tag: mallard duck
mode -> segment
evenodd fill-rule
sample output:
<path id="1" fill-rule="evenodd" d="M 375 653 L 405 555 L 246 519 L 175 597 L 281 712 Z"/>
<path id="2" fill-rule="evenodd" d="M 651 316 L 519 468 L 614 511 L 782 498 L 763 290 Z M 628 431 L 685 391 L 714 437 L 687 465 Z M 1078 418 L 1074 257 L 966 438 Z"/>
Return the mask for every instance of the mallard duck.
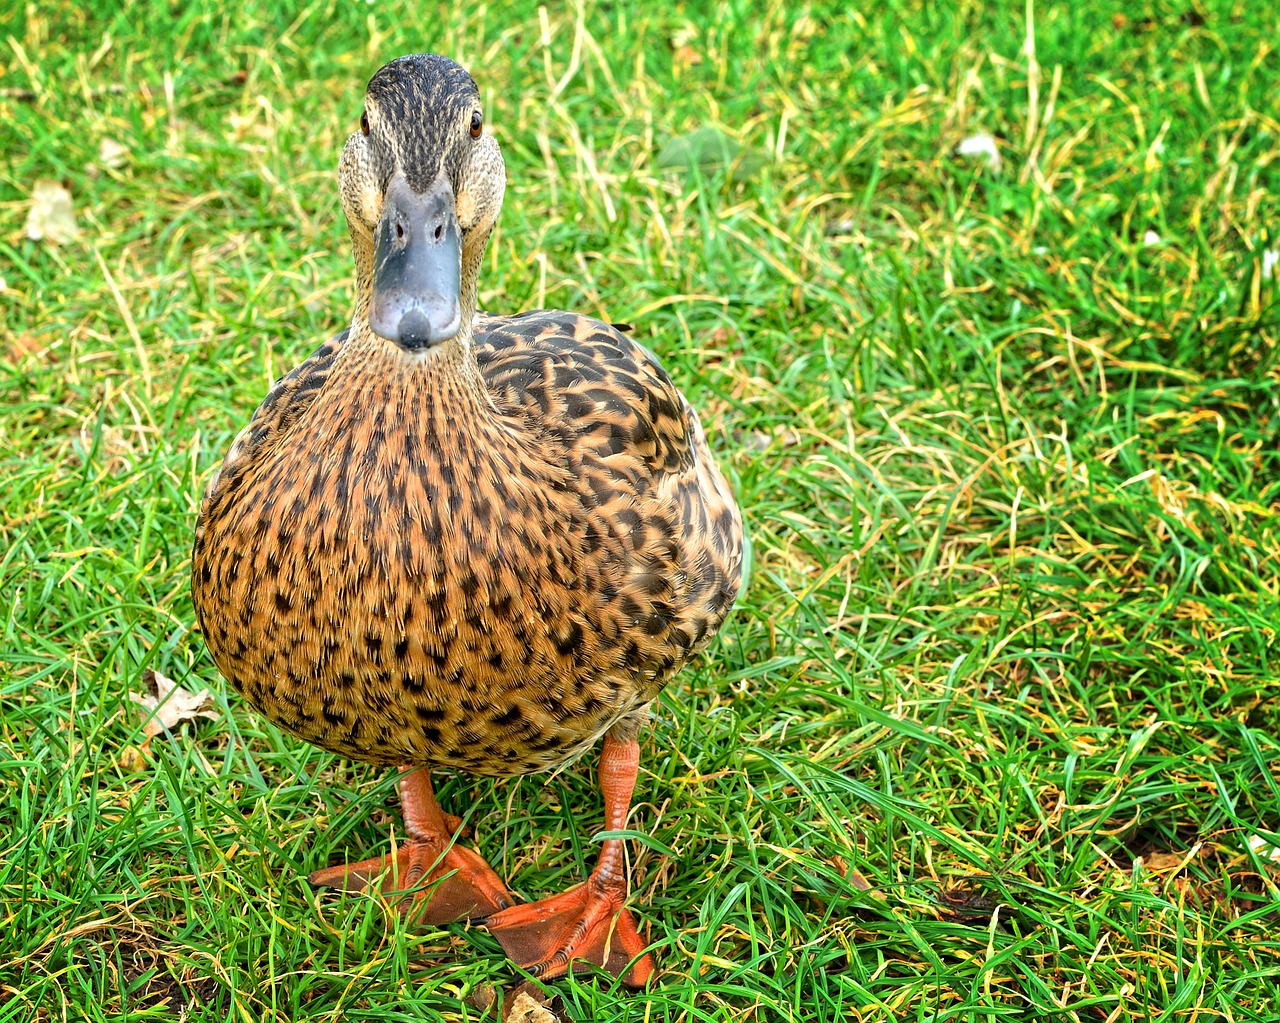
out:
<path id="1" fill-rule="evenodd" d="M 515 962 L 546 980 L 591 961 L 634 985 L 644 985 L 655 968 L 627 908 L 623 841 L 607 839 L 586 883 L 565 893 L 521 905 L 480 855 L 457 842 L 458 820 L 444 815 L 432 792 L 432 767 L 503 777 L 545 771 L 574 760 L 603 738 L 598 772 L 608 830 L 624 829 L 639 765 L 638 733 L 661 688 L 716 632 L 738 595 L 745 546 L 741 516 L 709 449 L 697 416 L 652 354 L 616 328 L 586 316 L 555 310 L 500 317 L 477 311 L 477 283 L 484 251 L 504 198 L 505 170 L 497 142 L 484 128 L 479 93 L 468 71 L 440 55 L 411 55 L 385 65 L 369 81 L 360 126 L 341 152 L 339 189 L 354 251 L 358 302 L 352 325 L 276 383 L 231 446 L 201 504 L 194 545 L 192 593 L 198 620 L 216 665 L 239 694 L 278 726 L 337 755 L 402 768 L 399 787 L 407 838 L 393 854 L 315 871 L 313 884 L 410 892 L 399 906 L 427 924 L 466 919 L 486 925 Z"/>

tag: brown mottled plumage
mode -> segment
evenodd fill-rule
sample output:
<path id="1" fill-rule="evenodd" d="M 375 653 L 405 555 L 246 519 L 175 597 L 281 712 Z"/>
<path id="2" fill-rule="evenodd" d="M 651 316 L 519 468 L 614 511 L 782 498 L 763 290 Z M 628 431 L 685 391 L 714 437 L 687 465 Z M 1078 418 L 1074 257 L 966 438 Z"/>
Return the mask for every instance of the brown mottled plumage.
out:
<path id="1" fill-rule="evenodd" d="M 413 56 L 386 65 L 368 84 L 365 132 L 350 138 L 341 160 L 341 191 L 356 254 L 358 305 L 353 324 L 276 384 L 232 446 L 201 505 L 193 559 L 193 596 L 201 627 L 219 670 L 246 699 L 281 727 L 332 752 L 375 763 L 451 767 L 498 777 L 540 771 L 566 763 L 609 732 L 605 755 L 632 745 L 649 703 L 677 670 L 715 633 L 736 598 L 742 569 L 743 535 L 739 512 L 711 456 L 696 416 L 651 353 L 605 323 L 572 313 L 543 311 L 508 317 L 476 313 L 476 288 L 482 254 L 501 204 L 505 176 L 496 141 L 478 130 L 478 94 L 469 74 L 442 57 Z M 406 285 L 387 268 L 404 229 L 439 266 L 458 271 L 456 307 L 436 301 L 435 270 L 423 293 L 420 260 L 405 262 Z M 551 977 L 582 951 L 569 940 L 533 964 Z M 449 199 L 441 220 L 414 219 L 433 188 Z M 493 918 L 510 900 L 494 877 L 497 893 L 468 907 Z M 392 323 L 393 341 L 371 328 L 370 317 Z M 457 324 L 437 328 L 454 309 Z"/>

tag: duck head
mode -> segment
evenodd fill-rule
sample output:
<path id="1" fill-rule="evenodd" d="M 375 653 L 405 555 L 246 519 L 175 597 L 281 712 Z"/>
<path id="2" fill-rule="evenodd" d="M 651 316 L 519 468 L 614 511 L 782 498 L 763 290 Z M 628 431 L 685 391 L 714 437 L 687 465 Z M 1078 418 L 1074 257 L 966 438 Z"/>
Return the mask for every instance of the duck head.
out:
<path id="1" fill-rule="evenodd" d="M 461 334 L 469 336 L 476 305 L 476 285 L 483 250 L 500 210 L 505 186 L 505 170 L 497 142 L 485 131 L 478 89 L 468 72 L 442 55 L 416 54 L 399 58 L 382 67 L 368 83 L 360 130 L 349 136 L 340 163 L 341 199 L 355 248 L 359 295 L 357 326 L 362 319 L 373 333 L 410 352 L 429 350 Z"/>

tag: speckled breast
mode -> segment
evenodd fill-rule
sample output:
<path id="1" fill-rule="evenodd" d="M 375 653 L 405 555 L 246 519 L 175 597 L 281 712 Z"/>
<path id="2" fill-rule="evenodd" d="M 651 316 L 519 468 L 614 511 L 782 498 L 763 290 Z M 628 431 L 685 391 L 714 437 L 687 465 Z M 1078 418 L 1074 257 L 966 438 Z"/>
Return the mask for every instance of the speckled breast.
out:
<path id="1" fill-rule="evenodd" d="M 205 637 L 219 669 L 238 691 L 279 726 L 342 755 L 379 762 L 440 764 L 501 776 L 551 767 L 581 752 L 613 721 L 653 697 L 659 678 L 627 664 L 620 623 L 608 623 L 608 605 L 572 558 L 564 556 L 565 538 L 530 532 L 490 510 L 490 530 L 467 504 L 431 488 L 415 475 L 392 482 L 376 466 L 331 483 L 349 491 L 350 500 L 309 513 L 278 501 L 270 516 L 246 514 L 229 501 L 226 524 L 198 551 L 196 600 Z M 304 476 L 296 483 L 325 489 L 325 481 Z M 593 582 L 617 589 L 598 573 Z"/>
<path id="2" fill-rule="evenodd" d="M 643 441 L 654 431 L 598 416 L 575 438 L 566 408 L 574 393 L 562 370 L 553 402 L 529 380 L 527 356 L 504 404 L 444 364 L 437 376 L 410 376 L 403 364 L 352 363 L 324 348 L 274 389 L 231 450 L 202 504 L 193 558 L 193 599 L 209 648 L 221 672 L 244 697 L 280 726 L 330 751 L 373 762 L 451 766 L 495 776 L 549 769 L 579 754 L 615 721 L 651 701 L 665 682 L 718 627 L 735 597 L 741 563 L 740 519 L 713 464 Z M 692 415 L 669 428 L 688 446 L 700 432 Z"/>

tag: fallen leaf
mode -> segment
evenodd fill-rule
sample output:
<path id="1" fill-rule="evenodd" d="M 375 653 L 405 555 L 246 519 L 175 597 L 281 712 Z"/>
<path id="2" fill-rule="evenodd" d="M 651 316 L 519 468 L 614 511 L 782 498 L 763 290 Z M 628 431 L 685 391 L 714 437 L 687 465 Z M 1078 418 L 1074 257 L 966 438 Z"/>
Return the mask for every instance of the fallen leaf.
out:
<path id="1" fill-rule="evenodd" d="M 994 138 L 988 134 L 980 133 L 965 138 L 956 146 L 956 153 L 961 156 L 972 159 L 981 159 L 990 170 L 999 170 L 1001 164 L 1001 158 Z"/>
<path id="2" fill-rule="evenodd" d="M 676 64 L 685 64 L 691 66 L 695 66 L 702 63 L 703 59 L 702 54 L 694 48 L 688 45 L 684 45 L 677 48 L 674 52 L 674 56 Z"/>
<path id="3" fill-rule="evenodd" d="M 511 1005 L 505 1016 L 505 1023 L 560 1023 L 559 1018 L 538 1001 L 527 991 L 520 991 L 513 1000 Z"/>
<path id="4" fill-rule="evenodd" d="M 497 999 L 497 989 L 493 984 L 482 983 L 474 987 L 466 999 L 466 1004 L 483 1012 L 487 1011 Z"/>
<path id="5" fill-rule="evenodd" d="M 183 688 L 158 672 L 148 669 L 143 676 L 143 682 L 148 690 L 146 694 L 129 693 L 129 699 L 144 710 L 144 732 L 148 739 L 173 729 L 185 721 L 203 718 L 218 720 L 220 716 L 212 710 L 213 704 L 212 695 L 204 690 L 194 693 Z"/>
<path id="6" fill-rule="evenodd" d="M 54 245 L 61 245 L 74 240 L 79 234 L 70 193 L 59 183 L 47 180 L 40 180 L 35 183 L 32 194 L 32 203 L 25 226 L 26 237 L 36 241 L 45 240 Z"/>
<path id="7" fill-rule="evenodd" d="M 777 445 L 785 448 L 798 445 L 802 439 L 798 432 L 783 427 L 777 427 L 770 431 L 761 430 L 739 431 L 732 434 L 735 443 L 747 452 L 758 453 L 763 452 Z"/>
<path id="8" fill-rule="evenodd" d="M 998 902 L 986 893 L 978 879 L 961 878 L 957 882 L 938 892 L 936 900 L 939 912 L 944 916 L 962 921 L 973 921 L 987 919 L 997 910 Z"/>
<path id="9" fill-rule="evenodd" d="M 117 759 L 117 763 L 123 771 L 133 773 L 141 770 L 147 765 L 146 756 L 140 747 L 133 745 L 126 745 L 121 751 Z"/>
<path id="10" fill-rule="evenodd" d="M 49 352 L 49 346 L 37 335 L 26 331 L 12 335 L 10 342 L 9 350 L 7 354 L 9 362 L 16 364 L 21 362 L 25 359 L 44 354 L 47 359 Z"/>
<path id="11" fill-rule="evenodd" d="M 665 143 L 658 155 L 656 165 L 661 170 L 688 170 L 695 166 L 705 173 L 718 169 L 732 167 L 739 177 L 751 176 L 767 162 L 767 157 L 752 149 L 746 149 L 717 127 L 706 125 L 687 133 L 673 137 Z"/>
<path id="12" fill-rule="evenodd" d="M 1185 854 L 1170 852 L 1153 852 L 1141 857 L 1144 868 L 1154 872 L 1161 872 L 1171 870 L 1181 866 L 1189 857 Z"/>

